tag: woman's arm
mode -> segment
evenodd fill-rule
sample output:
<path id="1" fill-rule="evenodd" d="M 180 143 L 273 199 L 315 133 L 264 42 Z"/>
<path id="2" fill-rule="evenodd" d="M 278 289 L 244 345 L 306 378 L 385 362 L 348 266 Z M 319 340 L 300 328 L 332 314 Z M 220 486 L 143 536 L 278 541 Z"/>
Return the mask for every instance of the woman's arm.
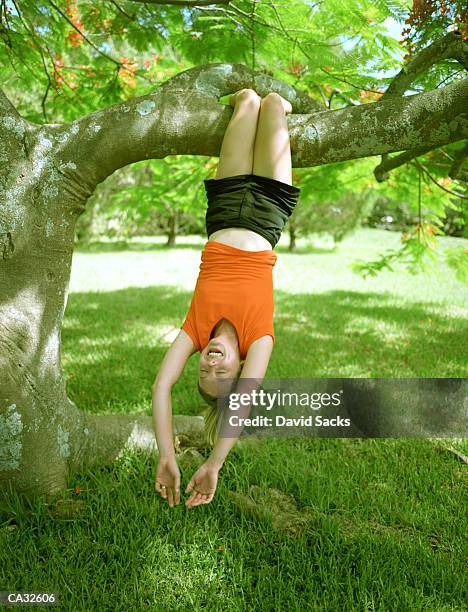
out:
<path id="1" fill-rule="evenodd" d="M 172 386 L 177 382 L 181 375 L 188 359 L 195 351 L 194 344 L 190 337 L 182 328 L 179 334 L 170 347 L 163 360 L 155 380 L 152 386 L 153 408 L 153 419 L 159 454 L 161 456 L 174 456 L 174 450 L 172 438 L 172 419 L 171 394 Z"/>
<path id="2" fill-rule="evenodd" d="M 176 505 L 180 500 L 180 476 L 175 457 L 173 442 L 171 394 L 172 387 L 180 377 L 188 359 L 196 350 L 190 336 L 182 329 L 179 334 L 167 352 L 164 358 L 152 387 L 153 422 L 157 443 L 159 458 L 156 479 L 156 490 L 161 493 L 162 497 L 168 500 L 171 508 L 175 499 Z"/>

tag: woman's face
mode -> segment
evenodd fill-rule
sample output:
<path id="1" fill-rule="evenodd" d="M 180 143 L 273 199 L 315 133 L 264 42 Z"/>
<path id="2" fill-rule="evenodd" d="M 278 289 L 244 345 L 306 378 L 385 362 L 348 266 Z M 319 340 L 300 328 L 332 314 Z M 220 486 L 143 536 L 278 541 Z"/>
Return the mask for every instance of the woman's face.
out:
<path id="1" fill-rule="evenodd" d="M 237 377 L 240 366 L 240 358 L 237 344 L 224 337 L 221 339 L 217 338 L 213 338 L 203 350 L 200 355 L 199 366 L 199 382 L 201 389 L 214 397 L 221 395 L 231 384 L 233 379 Z"/>

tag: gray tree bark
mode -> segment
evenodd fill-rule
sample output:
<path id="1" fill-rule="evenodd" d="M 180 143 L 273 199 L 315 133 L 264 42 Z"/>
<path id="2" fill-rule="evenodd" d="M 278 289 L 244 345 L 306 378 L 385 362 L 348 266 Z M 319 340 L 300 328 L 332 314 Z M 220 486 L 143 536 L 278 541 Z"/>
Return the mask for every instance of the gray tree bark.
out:
<path id="1" fill-rule="evenodd" d="M 254 86 L 261 96 L 274 89 L 292 102 L 294 115 L 288 115 L 294 166 L 303 167 L 415 148 L 420 145 L 435 147 L 467 137 L 468 129 L 466 110 L 468 79 L 431 92 L 330 112 L 291 87 L 262 73 L 252 74 L 245 66 L 234 64 L 212 64 L 183 71 L 150 94 L 90 114 L 69 124 L 36 125 L 22 118 L 0 89 L 0 493 L 10 487 L 27 495 L 52 494 L 66 487 L 68 470 L 111 461 L 129 444 L 152 449 L 154 440 L 151 417 L 95 416 L 84 413 L 68 399 L 60 358 L 60 333 L 66 304 L 74 242 L 75 223 L 97 185 L 117 169 L 134 162 L 174 154 L 217 155 L 233 108 L 218 104 L 217 98 L 240 88 Z M 201 445 L 202 417 L 175 417 L 175 432 L 194 446 Z"/>

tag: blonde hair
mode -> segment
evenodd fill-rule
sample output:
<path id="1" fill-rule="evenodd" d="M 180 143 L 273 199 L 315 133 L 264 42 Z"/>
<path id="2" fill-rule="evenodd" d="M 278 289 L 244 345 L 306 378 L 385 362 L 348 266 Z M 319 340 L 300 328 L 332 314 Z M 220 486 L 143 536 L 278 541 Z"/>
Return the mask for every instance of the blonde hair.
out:
<path id="1" fill-rule="evenodd" d="M 207 393 L 202 389 L 198 381 L 198 391 L 208 405 L 208 407 L 203 411 L 204 423 L 204 433 L 209 445 L 214 446 L 218 437 L 218 427 L 220 414 L 220 410 L 217 404 L 218 398 Z M 242 370 L 245 360 L 242 360 L 235 379 L 232 384 L 231 389 L 235 386 Z"/>
<path id="2" fill-rule="evenodd" d="M 208 405 L 208 406 L 203 413 L 204 421 L 204 431 L 205 437 L 210 446 L 214 446 L 217 436 L 219 413 L 217 406 L 217 398 L 208 394 L 201 388 L 198 382 L 198 391 Z"/>

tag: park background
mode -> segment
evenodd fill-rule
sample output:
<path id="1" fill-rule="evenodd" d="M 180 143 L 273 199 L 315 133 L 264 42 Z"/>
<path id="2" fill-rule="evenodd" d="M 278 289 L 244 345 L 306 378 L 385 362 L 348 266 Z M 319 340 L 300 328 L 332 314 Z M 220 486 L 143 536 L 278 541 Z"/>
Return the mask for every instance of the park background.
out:
<path id="1" fill-rule="evenodd" d="M 52 504 L 11 494 L 0 516 L 0 589 L 58 591 L 63 609 L 244 610 L 464 610 L 468 595 L 464 563 L 466 556 L 466 439 L 447 440 L 275 439 L 239 443 L 225 462 L 214 502 L 193 511 L 166 508 L 154 491 L 155 457 L 131 448 L 111 465 L 69 475 L 67 490 Z M 388 377 L 465 377 L 467 361 L 466 304 L 467 245 L 466 168 L 451 172 L 466 143 L 459 141 L 422 153 L 392 170 L 384 182 L 373 176 L 380 156 L 294 169 L 292 181 L 302 189 L 299 203 L 279 244 L 275 278 L 276 345 L 267 378 Z M 183 70 L 212 62 L 238 62 L 296 87 L 332 110 L 379 101 L 403 64 L 457 27 L 466 40 L 466 14 L 461 3 L 388 1 L 302 2 L 229 2 L 196 7 L 134 2 L 2 2 L 2 86 L 23 117 L 40 124 L 69 122 L 106 106 L 146 94 Z M 62 360 L 69 398 L 89 414 L 151 414 L 150 388 L 158 366 L 188 310 L 204 242 L 205 196 L 202 179 L 214 177 L 216 156 L 171 155 L 125 166 L 97 186 L 77 224 L 69 293 L 62 331 Z M 464 76 L 455 59 L 443 58 L 429 65 L 408 88 L 407 95 L 442 87 Z M 199 415 L 204 407 L 194 384 L 197 363 L 193 357 L 173 392 L 174 413 Z M 184 485 L 207 449 L 187 447 L 179 455 Z"/>

